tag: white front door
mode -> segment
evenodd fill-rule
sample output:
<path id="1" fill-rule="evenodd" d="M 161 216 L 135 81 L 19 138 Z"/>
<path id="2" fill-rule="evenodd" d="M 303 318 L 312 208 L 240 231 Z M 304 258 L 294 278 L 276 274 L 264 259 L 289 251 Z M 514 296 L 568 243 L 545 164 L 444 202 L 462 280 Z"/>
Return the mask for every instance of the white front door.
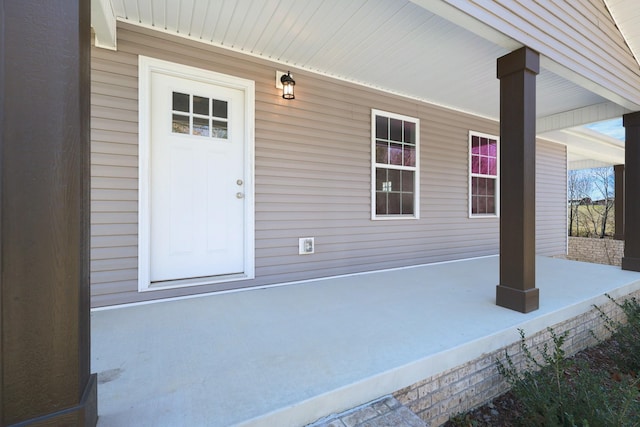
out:
<path id="1" fill-rule="evenodd" d="M 150 149 L 150 283 L 241 274 L 245 273 L 245 204 L 247 188 L 245 170 L 245 115 L 244 94 L 243 90 L 161 73 L 151 73 Z"/>

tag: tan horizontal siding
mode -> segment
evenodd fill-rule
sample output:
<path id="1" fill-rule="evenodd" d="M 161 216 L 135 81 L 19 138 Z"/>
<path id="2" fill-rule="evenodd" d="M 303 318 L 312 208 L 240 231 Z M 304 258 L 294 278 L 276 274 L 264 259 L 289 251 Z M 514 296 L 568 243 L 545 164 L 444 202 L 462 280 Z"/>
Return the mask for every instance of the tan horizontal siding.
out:
<path id="1" fill-rule="evenodd" d="M 119 295 L 131 290 L 137 290 L 137 249 L 138 157 L 138 131 L 137 56 L 96 49 L 92 49 L 92 153 L 91 158 L 92 170 L 91 193 L 91 291 L 92 299 L 108 294 Z"/>
<path id="2" fill-rule="evenodd" d="M 536 176 L 536 246 L 538 254 L 552 256 L 566 254 L 567 243 L 566 204 L 567 197 L 566 152 L 565 146 L 544 141 L 538 141 L 537 147 Z"/>
<path id="3" fill-rule="evenodd" d="M 119 23 L 118 53 L 94 49 L 93 115 L 92 122 L 92 304 L 97 306 L 299 280 L 493 254 L 498 252 L 498 219 L 468 219 L 468 130 L 496 134 L 499 126 L 495 122 L 305 72 L 292 70 L 297 82 L 295 102 L 286 103 L 280 99 L 274 85 L 274 72 L 282 66 L 198 43 Z M 215 285 L 137 293 L 137 215 L 138 211 L 137 102 L 137 54 L 149 56 L 253 80 L 256 84 L 255 139 L 255 279 Z M 372 108 L 417 117 L 421 120 L 420 220 L 371 221 L 371 159 L 370 122 Z M 298 256 L 298 237 L 315 236 L 316 254 Z"/>

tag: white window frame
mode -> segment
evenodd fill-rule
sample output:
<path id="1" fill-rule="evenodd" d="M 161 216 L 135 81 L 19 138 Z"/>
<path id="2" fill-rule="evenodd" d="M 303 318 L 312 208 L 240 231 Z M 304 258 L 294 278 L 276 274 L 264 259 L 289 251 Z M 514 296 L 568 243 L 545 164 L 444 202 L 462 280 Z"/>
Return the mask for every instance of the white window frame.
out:
<path id="1" fill-rule="evenodd" d="M 468 134 L 468 214 L 469 218 L 495 218 L 499 217 L 500 209 L 500 140 L 499 136 L 479 132 L 470 130 Z M 496 140 L 497 144 L 496 163 L 496 175 L 492 175 L 476 174 L 472 173 L 472 139 L 474 136 Z M 495 186 L 495 206 L 496 212 L 492 214 L 476 214 L 472 213 L 472 177 L 489 178 L 496 179 Z"/>
<path id="2" fill-rule="evenodd" d="M 372 109 L 371 112 L 371 220 L 414 220 L 420 218 L 420 121 L 418 118 L 380 110 Z M 414 167 L 383 164 L 376 163 L 376 116 L 381 116 L 415 123 L 416 127 L 416 139 L 415 143 L 416 147 L 416 164 Z M 381 167 L 389 169 L 404 170 L 414 171 L 414 211 L 413 215 L 376 215 L 376 168 Z"/>

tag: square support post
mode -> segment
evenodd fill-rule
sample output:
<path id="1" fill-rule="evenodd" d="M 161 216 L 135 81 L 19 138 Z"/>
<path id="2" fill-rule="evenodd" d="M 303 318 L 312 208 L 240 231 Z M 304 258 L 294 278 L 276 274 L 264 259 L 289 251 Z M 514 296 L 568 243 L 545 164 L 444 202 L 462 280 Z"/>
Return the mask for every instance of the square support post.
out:
<path id="1" fill-rule="evenodd" d="M 623 163 L 622 165 L 614 165 L 614 189 L 615 199 L 614 212 L 615 210 L 614 219 L 615 228 L 614 237 L 615 240 L 624 240 L 624 210 L 625 200 L 624 187 L 625 189 L 624 180 L 624 171 L 625 167 Z"/>
<path id="2" fill-rule="evenodd" d="M 536 174 L 535 170 L 536 154 L 536 76 L 539 72 L 539 54 L 526 46 L 497 59 L 497 76 L 500 80 L 500 253 L 500 282 L 497 286 L 496 295 L 496 305 L 525 313 L 539 309 L 539 291 L 535 286 L 535 186 Z"/>
<path id="3" fill-rule="evenodd" d="M 0 274 L 0 426 L 95 426 L 97 421 L 97 397 L 96 376 L 90 373 L 89 265 L 90 43 L 90 0 L 0 0 L 0 259 L 2 267 Z"/>
<path id="4" fill-rule="evenodd" d="M 640 183 L 640 112 L 634 112 L 623 116 L 623 124 L 625 128 L 625 164 L 624 181 L 625 185 L 624 216 L 624 238 L 625 242 L 624 255 L 622 259 L 622 270 L 640 271 L 640 198 L 637 193 Z"/>

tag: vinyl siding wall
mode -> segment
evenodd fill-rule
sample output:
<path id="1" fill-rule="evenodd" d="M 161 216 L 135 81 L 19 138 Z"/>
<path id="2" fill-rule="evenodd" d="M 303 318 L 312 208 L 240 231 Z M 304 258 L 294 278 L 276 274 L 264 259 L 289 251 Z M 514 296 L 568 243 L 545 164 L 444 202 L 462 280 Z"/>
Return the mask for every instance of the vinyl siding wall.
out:
<path id="1" fill-rule="evenodd" d="M 92 220 L 91 283 L 93 307 L 244 287 L 494 254 L 498 253 L 498 219 L 468 219 L 468 130 L 498 134 L 497 122 L 411 100 L 291 68 L 297 83 L 295 101 L 282 101 L 274 84 L 276 71 L 288 67 L 154 31 L 119 23 L 117 52 L 92 48 Z M 255 280 L 137 293 L 138 150 L 138 54 L 250 79 L 256 81 L 255 144 Z M 415 220 L 371 221 L 371 160 L 370 120 L 372 108 L 420 118 L 421 132 L 421 219 Z M 539 142 L 538 165 L 546 176 L 538 178 L 538 199 L 546 208 L 538 221 L 539 253 L 550 255 L 565 254 L 566 154 L 564 146 Z M 315 255 L 298 255 L 298 237 L 315 237 Z"/>

